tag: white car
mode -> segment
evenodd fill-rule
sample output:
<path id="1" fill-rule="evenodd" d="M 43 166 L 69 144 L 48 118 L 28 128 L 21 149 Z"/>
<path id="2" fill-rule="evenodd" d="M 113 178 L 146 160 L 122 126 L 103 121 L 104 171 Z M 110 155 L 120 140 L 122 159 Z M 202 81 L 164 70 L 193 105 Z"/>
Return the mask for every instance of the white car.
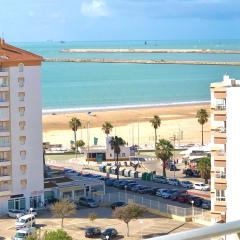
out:
<path id="1" fill-rule="evenodd" d="M 8 212 L 8 216 L 12 218 L 18 218 L 24 215 L 24 211 L 20 210 L 9 210 Z"/>
<path id="2" fill-rule="evenodd" d="M 17 219 L 15 223 L 15 226 L 17 230 L 24 228 L 28 228 L 34 226 L 35 224 L 35 216 L 32 214 L 27 214 L 29 215 L 25 215 Z"/>
<path id="3" fill-rule="evenodd" d="M 31 236 L 34 236 L 36 233 L 36 228 L 34 227 L 30 227 L 28 228 L 23 228 L 17 231 L 16 232 L 15 237 L 14 235 L 13 240 L 24 240 Z"/>
<path id="4" fill-rule="evenodd" d="M 163 193 L 168 191 L 168 189 L 159 189 L 158 191 L 157 189 L 156 196 L 162 197 L 162 195 Z"/>
<path id="5" fill-rule="evenodd" d="M 181 181 L 180 184 L 182 187 L 190 189 L 193 188 L 193 183 L 189 181 Z"/>
<path id="6" fill-rule="evenodd" d="M 207 185 L 203 183 L 195 183 L 194 186 L 195 191 L 196 190 L 205 191 L 209 191 L 210 189 L 211 188 Z"/>

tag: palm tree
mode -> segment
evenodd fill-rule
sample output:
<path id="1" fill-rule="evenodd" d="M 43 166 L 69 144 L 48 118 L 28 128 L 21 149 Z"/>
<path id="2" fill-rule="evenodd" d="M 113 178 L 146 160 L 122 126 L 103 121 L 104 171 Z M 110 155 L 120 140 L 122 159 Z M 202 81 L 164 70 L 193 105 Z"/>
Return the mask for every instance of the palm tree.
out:
<path id="1" fill-rule="evenodd" d="M 113 125 L 109 122 L 106 121 L 102 126 L 102 129 L 107 136 L 108 138 L 108 136 L 112 130 L 113 129 Z"/>
<path id="2" fill-rule="evenodd" d="M 78 152 L 78 148 L 80 148 L 80 151 L 82 147 L 85 146 L 85 142 L 83 140 L 79 140 L 77 141 L 76 142 L 76 147 Z"/>
<path id="3" fill-rule="evenodd" d="M 210 178 L 211 164 L 211 159 L 208 157 L 204 157 L 199 160 L 197 164 L 197 168 L 200 173 L 201 177 L 205 180 L 205 183 L 208 183 L 208 179 Z"/>
<path id="4" fill-rule="evenodd" d="M 202 127 L 202 147 L 203 145 L 203 126 L 208 120 L 209 116 L 206 110 L 204 109 L 200 109 L 197 111 L 196 118 L 198 118 L 199 125 L 200 123 Z"/>
<path id="5" fill-rule="evenodd" d="M 163 176 L 166 177 L 166 164 L 167 162 L 173 155 L 174 148 L 170 141 L 165 139 L 160 139 L 158 143 L 156 145 L 156 156 L 157 158 L 162 160 L 163 172 Z"/>
<path id="6" fill-rule="evenodd" d="M 69 123 L 70 128 L 71 128 L 74 133 L 74 137 L 75 149 L 76 159 L 77 157 L 77 145 L 76 147 L 77 136 L 76 136 L 78 128 L 81 127 L 81 121 L 77 118 L 75 117 L 71 119 Z"/>
<path id="7" fill-rule="evenodd" d="M 155 133 L 155 147 L 156 149 L 157 139 L 157 128 L 159 128 L 161 124 L 161 120 L 159 116 L 155 115 L 153 118 L 153 119 L 150 120 L 150 124 L 151 122 L 153 129 L 154 127 Z"/>
<path id="8" fill-rule="evenodd" d="M 116 137 L 112 137 L 109 143 L 110 143 L 112 151 L 113 149 L 114 151 L 114 155 L 116 155 L 116 163 L 115 161 L 117 168 L 117 179 L 119 179 L 119 166 L 118 157 L 121 151 L 121 146 L 124 146 L 125 145 L 125 141 L 120 137 L 114 136 Z"/>

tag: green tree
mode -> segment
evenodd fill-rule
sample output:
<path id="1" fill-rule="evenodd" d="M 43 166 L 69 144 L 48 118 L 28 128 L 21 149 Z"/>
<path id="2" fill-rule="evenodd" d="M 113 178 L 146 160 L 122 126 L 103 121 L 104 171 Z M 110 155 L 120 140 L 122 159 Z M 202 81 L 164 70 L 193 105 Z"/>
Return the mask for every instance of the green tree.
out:
<path id="1" fill-rule="evenodd" d="M 155 135 L 155 147 L 156 149 L 157 139 L 157 130 L 160 126 L 161 124 L 161 120 L 159 116 L 155 115 L 153 118 L 153 119 L 150 120 L 150 124 L 151 122 L 153 129 L 154 127 Z"/>
<path id="2" fill-rule="evenodd" d="M 76 144 L 77 140 L 77 131 L 80 126 L 81 128 L 81 121 L 77 118 L 75 117 L 71 119 L 69 123 L 70 128 L 71 128 L 74 133 L 74 138 L 75 148 L 76 158 L 77 156 L 77 148 Z"/>
<path id="3" fill-rule="evenodd" d="M 76 212 L 76 208 L 75 204 L 66 199 L 63 199 L 57 202 L 52 205 L 51 205 L 50 209 L 54 216 L 61 218 L 61 226 L 63 229 L 63 224 L 64 218 L 73 214 Z"/>
<path id="4" fill-rule="evenodd" d="M 127 227 L 127 236 L 129 236 L 129 224 L 132 220 L 137 219 L 143 216 L 146 211 L 146 209 L 138 205 L 134 204 L 130 204 L 124 207 L 120 207 L 115 209 L 113 213 L 113 217 L 115 217 L 120 220 L 121 220 L 126 223 Z"/>
<path id="5" fill-rule="evenodd" d="M 79 147 L 81 152 L 81 148 L 85 146 L 85 142 L 83 140 L 80 140 L 76 141 L 77 152 Z"/>
<path id="6" fill-rule="evenodd" d="M 167 162 L 173 155 L 174 148 L 170 141 L 165 139 L 160 139 L 158 143 L 156 145 L 156 156 L 157 158 L 162 160 L 163 172 L 163 176 L 166 177 L 166 164 Z"/>
<path id="7" fill-rule="evenodd" d="M 91 212 L 88 216 L 90 221 L 93 223 L 97 218 L 97 214 L 95 212 Z"/>
<path id="8" fill-rule="evenodd" d="M 109 143 L 110 143 L 111 147 L 111 148 L 114 152 L 114 155 L 116 155 L 116 161 L 115 161 L 117 169 L 117 179 L 119 179 L 119 160 L 118 162 L 119 155 L 121 151 L 121 146 L 124 146 L 125 144 L 125 142 L 121 137 L 115 136 L 116 137 L 112 137 Z"/>
<path id="9" fill-rule="evenodd" d="M 108 136 L 112 130 L 113 129 L 113 125 L 109 122 L 106 121 L 102 126 L 102 128 L 103 132 L 107 135 L 108 138 Z"/>
<path id="10" fill-rule="evenodd" d="M 201 177 L 205 180 L 205 183 L 208 183 L 208 179 L 210 179 L 211 165 L 211 159 L 208 157 L 204 157 L 199 160 L 197 164 L 197 168 L 200 173 Z"/>
<path id="11" fill-rule="evenodd" d="M 55 231 L 47 231 L 43 234 L 40 233 L 42 232 L 37 233 L 35 236 L 31 236 L 26 239 L 29 240 L 72 240 L 72 237 L 67 234 L 64 230 L 60 229 L 59 229 Z"/>
<path id="12" fill-rule="evenodd" d="M 196 118 L 198 119 L 198 123 L 201 124 L 202 130 L 201 129 L 202 133 L 202 146 L 204 142 L 203 129 L 204 124 L 208 121 L 209 116 L 206 110 L 204 109 L 200 109 L 197 111 Z"/>

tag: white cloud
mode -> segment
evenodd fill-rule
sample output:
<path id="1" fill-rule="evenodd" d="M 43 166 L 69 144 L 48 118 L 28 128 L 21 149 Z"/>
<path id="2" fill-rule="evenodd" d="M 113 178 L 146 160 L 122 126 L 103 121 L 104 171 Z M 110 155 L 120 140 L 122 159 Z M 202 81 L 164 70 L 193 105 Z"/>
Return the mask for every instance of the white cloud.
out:
<path id="1" fill-rule="evenodd" d="M 81 5 L 81 11 L 82 15 L 90 17 L 100 17 L 109 15 L 109 12 L 107 8 L 106 3 L 104 0 L 92 0 L 84 2 Z"/>

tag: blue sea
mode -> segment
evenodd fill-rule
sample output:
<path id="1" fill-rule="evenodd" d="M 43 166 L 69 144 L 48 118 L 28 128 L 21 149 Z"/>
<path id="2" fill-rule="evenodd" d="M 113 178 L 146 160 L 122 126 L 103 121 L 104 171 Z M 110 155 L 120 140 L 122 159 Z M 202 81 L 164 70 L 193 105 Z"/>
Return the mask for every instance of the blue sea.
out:
<path id="1" fill-rule="evenodd" d="M 240 78 L 240 67 L 231 66 L 175 65 L 124 64 L 104 63 L 53 63 L 47 62 L 42 65 L 41 74 L 42 78 L 43 111 L 49 112 L 97 109 L 120 108 L 132 106 L 154 106 L 167 104 L 199 102 L 210 100 L 210 92 L 209 87 L 211 82 L 221 81 L 225 73 L 229 74 L 231 78 Z M 151 41 L 149 40 L 145 46 L 145 41 L 117 41 L 95 42 L 58 42 L 50 41 L 34 43 L 12 43 L 17 46 L 45 57 L 92 58 L 133 59 L 159 59 L 182 60 L 236 61 L 240 61 L 240 54 L 179 54 L 131 53 L 61 53 L 59 50 L 73 48 L 151 48 L 184 49 L 240 49 L 240 40 L 193 40 Z"/>

